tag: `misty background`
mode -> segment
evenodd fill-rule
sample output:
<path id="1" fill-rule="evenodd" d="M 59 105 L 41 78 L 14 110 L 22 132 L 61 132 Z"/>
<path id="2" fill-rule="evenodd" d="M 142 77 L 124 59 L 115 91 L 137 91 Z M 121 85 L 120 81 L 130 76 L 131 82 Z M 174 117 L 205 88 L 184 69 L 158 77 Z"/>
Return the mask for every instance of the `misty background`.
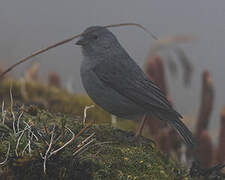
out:
<path id="1" fill-rule="evenodd" d="M 211 132 L 215 131 L 220 124 L 219 115 L 222 107 L 225 103 L 225 70 L 224 72 L 225 63 L 225 0 L 172 0 L 168 1 L 160 0 L 110 0 L 37 0 L 0 0 L 0 66 L 8 67 L 11 64 L 39 49 L 40 49 L 81 32 L 86 28 L 93 25 L 103 25 L 128 22 L 135 22 L 141 24 L 153 32 L 157 37 L 161 38 L 179 34 L 193 34 L 199 39 L 187 44 L 181 45 L 194 65 L 194 74 L 191 87 L 184 89 L 180 70 L 178 79 L 173 79 L 167 70 L 167 76 L 169 88 L 169 93 L 175 105 L 176 109 L 184 115 L 196 117 L 198 111 L 200 102 L 201 80 L 201 73 L 207 68 L 212 75 L 216 98 L 215 100 L 211 123 Z M 75 92 L 84 92 L 80 80 L 79 70 L 82 57 L 80 49 L 74 42 L 58 47 L 40 56 L 33 58 L 33 60 L 17 67 L 11 74 L 19 77 L 23 76 L 24 70 L 32 65 L 34 61 L 40 62 L 40 76 L 42 79 L 46 78 L 49 71 L 58 71 L 65 86 L 68 81 L 73 81 L 73 87 Z M 111 29 L 124 47 L 139 65 L 143 67 L 144 62 L 148 53 L 150 47 L 154 40 L 147 34 L 135 27 L 122 27 Z"/>

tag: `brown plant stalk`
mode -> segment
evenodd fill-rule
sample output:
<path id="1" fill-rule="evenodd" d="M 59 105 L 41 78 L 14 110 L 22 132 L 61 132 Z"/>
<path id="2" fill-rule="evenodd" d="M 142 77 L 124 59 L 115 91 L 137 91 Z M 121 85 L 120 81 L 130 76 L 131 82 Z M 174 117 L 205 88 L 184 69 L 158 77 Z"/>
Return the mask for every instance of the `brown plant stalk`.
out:
<path id="1" fill-rule="evenodd" d="M 221 117 L 220 127 L 219 142 L 216 152 L 216 162 L 219 163 L 224 163 L 225 161 L 225 153 L 224 155 L 225 151 L 225 106 L 223 106 L 220 117 Z"/>
<path id="2" fill-rule="evenodd" d="M 62 45 L 71 41 L 85 34 L 85 32 L 81 32 L 83 33 L 80 33 L 64 40 L 56 43 L 47 47 L 43 49 L 41 49 L 24 58 L 23 58 L 14 64 L 12 65 L 3 72 L 0 74 L 0 78 L 4 77 L 5 75 L 19 65 L 40 54 L 41 54 L 49 50 Z M 140 28 L 150 35 L 153 39 L 158 40 L 158 39 L 152 32 L 148 30 L 143 26 L 139 24 L 135 23 L 121 23 L 119 24 L 112 24 L 104 26 L 102 27 L 108 28 L 124 26 L 135 26 Z"/>
<path id="3" fill-rule="evenodd" d="M 211 139 L 211 138 L 206 130 L 202 130 L 200 134 L 199 140 L 200 142 L 198 148 L 196 150 L 196 154 L 200 163 L 200 166 L 203 168 L 208 168 L 212 165 L 213 155 L 213 145 Z"/>
<path id="4" fill-rule="evenodd" d="M 198 119 L 197 121 L 196 132 L 197 139 L 200 135 L 202 130 L 206 130 L 208 127 L 209 122 L 211 113 L 212 113 L 213 104 L 214 100 L 214 88 L 212 83 L 212 79 L 210 73 L 206 70 L 205 70 L 202 75 L 202 91 L 201 102 Z"/>

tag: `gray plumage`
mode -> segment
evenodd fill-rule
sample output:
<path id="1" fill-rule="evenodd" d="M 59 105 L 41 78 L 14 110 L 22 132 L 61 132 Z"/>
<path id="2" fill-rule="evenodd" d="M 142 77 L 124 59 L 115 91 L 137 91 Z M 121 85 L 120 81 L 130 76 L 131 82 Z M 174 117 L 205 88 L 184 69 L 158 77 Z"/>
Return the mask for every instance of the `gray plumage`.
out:
<path id="1" fill-rule="evenodd" d="M 155 84 L 149 80 L 139 66 L 132 59 L 120 44 L 114 35 L 106 28 L 98 26 L 87 28 L 81 38 L 76 44 L 82 46 L 82 51 L 84 58 L 81 65 L 81 76 L 83 85 L 87 92 L 94 102 L 107 111 L 119 117 L 129 119 L 134 119 L 142 117 L 144 114 L 157 117 L 163 121 L 168 123 L 174 127 L 182 136 L 188 145 L 194 145 L 195 143 L 192 134 L 181 120 L 182 116 L 174 110 L 166 98 Z"/>

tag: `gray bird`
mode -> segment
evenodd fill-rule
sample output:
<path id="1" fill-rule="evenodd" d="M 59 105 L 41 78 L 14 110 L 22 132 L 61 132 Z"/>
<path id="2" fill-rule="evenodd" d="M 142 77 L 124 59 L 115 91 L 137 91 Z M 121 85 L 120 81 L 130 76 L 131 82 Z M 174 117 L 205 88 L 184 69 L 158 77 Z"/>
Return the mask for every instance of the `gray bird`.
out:
<path id="1" fill-rule="evenodd" d="M 181 120 L 182 116 L 174 110 L 166 98 L 155 84 L 147 78 L 145 74 L 120 44 L 115 36 L 107 28 L 99 26 L 94 26 L 86 29 L 80 39 L 75 44 L 82 46 L 82 51 L 84 58 L 82 62 L 80 72 L 83 85 L 91 99 L 98 105 L 107 111 L 121 118 L 130 119 L 135 119 L 143 117 L 136 135 L 137 136 L 141 133 L 145 120 L 145 116 L 154 116 L 174 127 L 184 139 L 187 145 L 193 146 L 196 144 L 192 134 Z"/>

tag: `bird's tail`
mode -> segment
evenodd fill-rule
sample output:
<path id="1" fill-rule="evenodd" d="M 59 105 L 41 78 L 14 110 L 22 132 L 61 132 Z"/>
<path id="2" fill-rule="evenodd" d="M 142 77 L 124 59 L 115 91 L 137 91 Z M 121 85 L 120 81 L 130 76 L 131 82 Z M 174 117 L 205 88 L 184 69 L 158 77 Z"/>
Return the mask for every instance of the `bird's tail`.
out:
<path id="1" fill-rule="evenodd" d="M 182 136 L 186 144 L 191 147 L 196 147 L 197 143 L 196 139 L 193 136 L 191 132 L 186 126 L 180 119 L 182 116 L 175 112 L 171 113 L 173 112 L 166 113 L 165 112 L 157 114 L 157 117 L 162 120 L 168 122 L 169 124 L 170 125 L 177 130 L 180 135 Z"/>

